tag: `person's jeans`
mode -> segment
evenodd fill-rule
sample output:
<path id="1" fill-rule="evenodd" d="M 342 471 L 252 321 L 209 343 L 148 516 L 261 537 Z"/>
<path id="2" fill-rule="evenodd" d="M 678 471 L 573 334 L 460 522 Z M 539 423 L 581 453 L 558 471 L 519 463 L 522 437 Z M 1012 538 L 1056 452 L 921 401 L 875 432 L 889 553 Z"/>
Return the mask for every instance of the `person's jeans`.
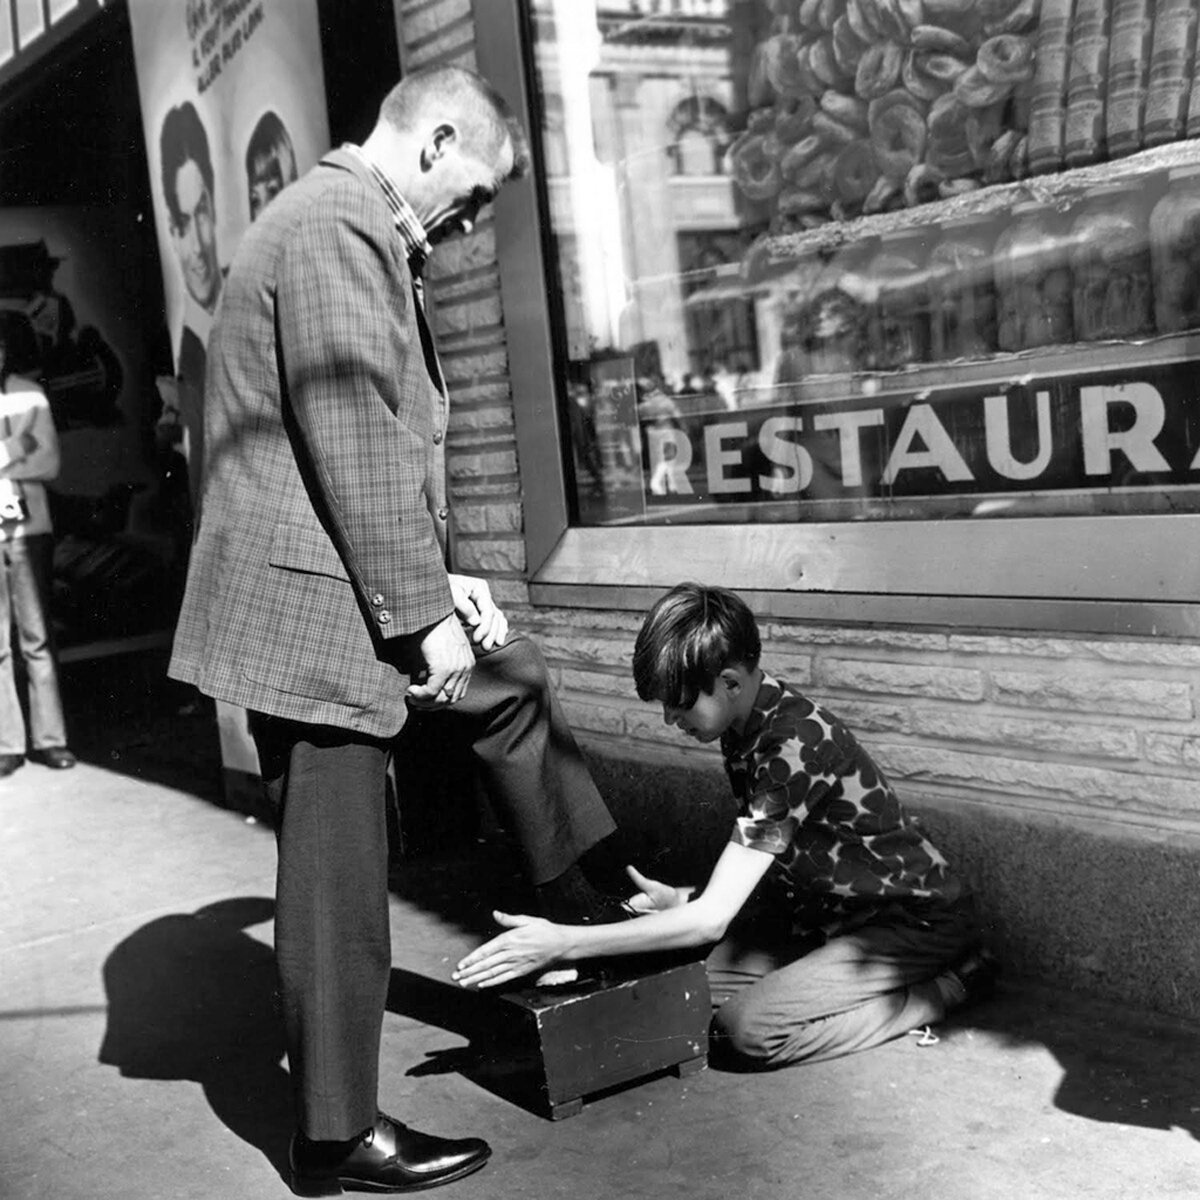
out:
<path id="1" fill-rule="evenodd" d="M 12 637 L 14 628 L 27 673 L 29 710 L 29 744 L 34 750 L 66 745 L 65 722 L 60 696 L 49 606 L 51 592 L 53 540 L 48 534 L 0 542 L 0 753 L 22 755 L 27 751 L 26 728 L 15 680 Z"/>

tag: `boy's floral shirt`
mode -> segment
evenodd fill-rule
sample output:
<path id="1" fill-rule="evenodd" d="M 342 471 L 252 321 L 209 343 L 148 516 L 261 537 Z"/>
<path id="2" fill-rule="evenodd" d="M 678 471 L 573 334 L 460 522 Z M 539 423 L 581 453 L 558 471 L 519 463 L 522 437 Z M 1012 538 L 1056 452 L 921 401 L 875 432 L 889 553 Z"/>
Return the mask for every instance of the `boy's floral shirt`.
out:
<path id="1" fill-rule="evenodd" d="M 776 856 L 763 884 L 765 898 L 784 901 L 808 928 L 826 927 L 842 916 L 870 911 L 881 903 L 898 900 L 956 901 L 964 891 L 958 877 L 902 808 L 890 784 L 841 720 L 786 684 L 765 674 L 752 712 L 741 734 L 730 731 L 720 740 L 726 769 L 740 807 L 731 841 Z"/>

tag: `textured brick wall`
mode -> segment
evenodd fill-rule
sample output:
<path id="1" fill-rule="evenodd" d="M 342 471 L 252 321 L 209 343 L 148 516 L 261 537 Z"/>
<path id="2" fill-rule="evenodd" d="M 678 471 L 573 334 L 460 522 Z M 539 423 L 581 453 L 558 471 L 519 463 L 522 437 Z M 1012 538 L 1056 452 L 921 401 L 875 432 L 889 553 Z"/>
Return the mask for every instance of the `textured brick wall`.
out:
<path id="1" fill-rule="evenodd" d="M 848 627 L 771 622 L 765 626 L 765 663 L 846 718 L 888 772 L 901 795 L 975 880 L 999 940 L 1014 968 L 1171 1011 L 1200 1017 L 1200 952 L 1193 932 L 1200 914 L 1200 646 L 1159 641 Z M 539 635 L 570 716 L 617 808 L 637 815 L 653 804 L 661 821 L 673 803 L 707 803 L 717 812 L 724 784 L 715 751 L 687 744 L 634 696 L 628 664 L 639 615 L 595 610 L 530 609 L 526 585 L 521 493 L 493 230 L 486 219 L 471 236 L 440 246 L 430 272 L 434 323 L 451 393 L 453 414 L 448 448 L 458 568 L 487 576 L 514 623 Z M 445 60 L 474 66 L 470 0 L 398 1 L 403 57 L 408 68 Z"/>
<path id="2" fill-rule="evenodd" d="M 848 720 L 874 752 L 900 790 L 911 796 L 1088 819 L 1153 834 L 1165 830 L 1200 834 L 1200 647 L 1152 642 L 869 629 L 767 622 L 763 665 L 809 691 Z M 694 763 L 715 760 L 714 750 L 693 747 L 663 725 L 657 708 L 637 702 L 630 678 L 630 654 L 638 616 L 540 610 L 533 617 L 578 730 L 642 759 L 673 749 Z"/>

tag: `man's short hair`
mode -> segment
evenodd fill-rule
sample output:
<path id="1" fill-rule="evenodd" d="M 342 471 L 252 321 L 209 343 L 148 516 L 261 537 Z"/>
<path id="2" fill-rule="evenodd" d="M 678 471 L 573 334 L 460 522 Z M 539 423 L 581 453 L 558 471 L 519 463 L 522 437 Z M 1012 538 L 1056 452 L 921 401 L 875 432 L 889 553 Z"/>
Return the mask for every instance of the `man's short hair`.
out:
<path id="1" fill-rule="evenodd" d="M 701 693 L 710 694 L 722 670 L 734 666 L 756 669 L 761 655 L 761 639 L 754 615 L 742 599 L 727 589 L 686 582 L 675 586 L 655 603 L 644 620 L 636 640 L 633 656 L 633 673 L 638 696 L 643 700 L 655 700 L 674 708 L 691 708 Z"/>
<path id="2" fill-rule="evenodd" d="M 297 176 L 296 160 L 292 140 L 281 118 L 272 110 L 268 110 L 258 120 L 248 142 L 245 157 L 245 168 L 248 183 L 252 186 L 257 179 L 276 174 L 284 185 L 295 180 Z"/>
<path id="3" fill-rule="evenodd" d="M 176 175 L 188 160 L 196 162 L 210 196 L 215 200 L 214 173 L 207 135 L 195 106 L 189 101 L 185 101 L 166 113 L 161 129 L 160 138 L 162 187 L 173 226 L 178 227 L 183 223 L 183 215 L 179 207 L 176 194 Z"/>
<path id="4" fill-rule="evenodd" d="M 470 150 L 485 161 L 498 162 L 505 144 L 512 144 L 513 167 L 499 183 L 523 177 L 529 171 L 531 159 L 526 135 L 507 102 L 488 82 L 475 72 L 461 67 L 435 66 L 416 70 L 403 78 L 386 96 L 380 109 L 380 120 L 398 130 L 406 130 L 422 117 L 436 110 L 439 115 L 455 116 L 464 127 L 463 132 Z"/>

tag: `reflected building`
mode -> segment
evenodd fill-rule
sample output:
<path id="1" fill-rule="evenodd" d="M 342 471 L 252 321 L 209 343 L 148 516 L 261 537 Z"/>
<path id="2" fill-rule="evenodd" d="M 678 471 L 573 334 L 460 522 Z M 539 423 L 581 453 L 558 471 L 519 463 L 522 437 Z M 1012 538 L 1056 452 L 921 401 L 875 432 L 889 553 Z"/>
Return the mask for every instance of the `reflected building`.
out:
<path id="1" fill-rule="evenodd" d="M 727 0 L 539 0 L 534 4 L 538 77 L 542 85 L 545 172 L 569 356 L 575 366 L 615 351 L 631 358 L 634 375 L 659 379 L 675 390 L 686 390 L 688 379 L 711 394 L 713 373 L 736 377 L 755 371 L 777 348 L 778 334 L 767 327 L 739 282 L 738 267 L 752 238 L 766 224 L 734 187 L 725 156 L 736 135 L 736 114 L 746 108 L 739 86 L 734 9 L 743 25 L 750 7 Z"/>

